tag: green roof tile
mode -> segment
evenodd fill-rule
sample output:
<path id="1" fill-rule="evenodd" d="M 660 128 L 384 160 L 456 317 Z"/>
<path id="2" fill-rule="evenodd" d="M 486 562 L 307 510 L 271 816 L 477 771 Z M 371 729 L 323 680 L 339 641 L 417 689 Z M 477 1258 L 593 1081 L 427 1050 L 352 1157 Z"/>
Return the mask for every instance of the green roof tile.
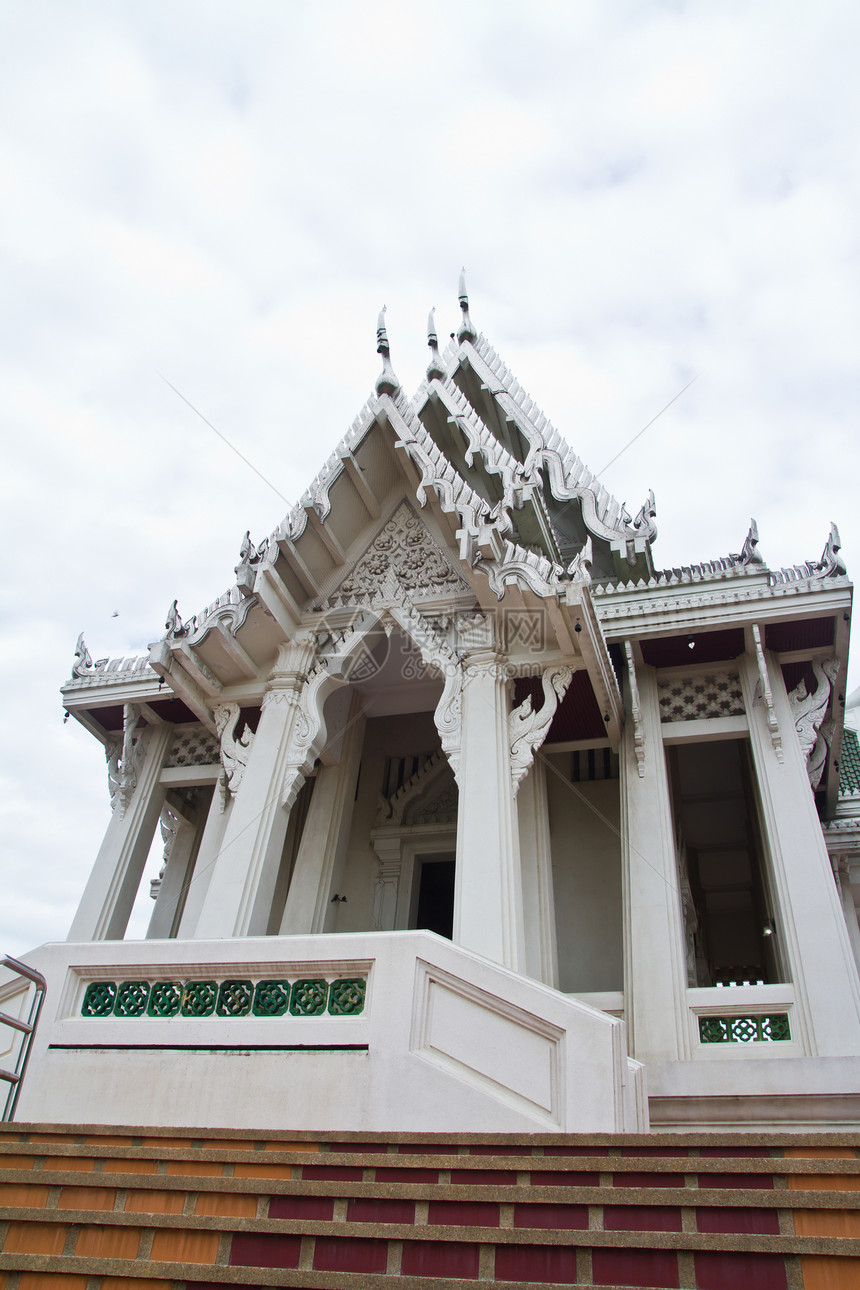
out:
<path id="1" fill-rule="evenodd" d="M 840 794 L 854 793 L 860 791 L 860 743 L 857 732 L 847 727 L 844 729 L 839 776 L 839 790 Z"/>

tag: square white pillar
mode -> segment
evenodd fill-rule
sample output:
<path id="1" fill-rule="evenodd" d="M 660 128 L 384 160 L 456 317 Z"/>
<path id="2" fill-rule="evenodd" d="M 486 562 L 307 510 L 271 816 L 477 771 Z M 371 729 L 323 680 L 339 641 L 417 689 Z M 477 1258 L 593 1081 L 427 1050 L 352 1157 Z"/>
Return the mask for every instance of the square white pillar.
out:
<path id="1" fill-rule="evenodd" d="M 300 697 L 313 655 L 313 646 L 308 640 L 283 646 L 262 704 L 261 715 L 238 791 L 233 803 L 197 923 L 196 939 L 212 939 L 266 934 L 289 818 L 288 810 L 283 804 L 283 791 Z"/>
<path id="2" fill-rule="evenodd" d="M 464 667 L 461 703 L 461 757 L 458 779 L 461 789 L 458 811 L 453 941 L 517 972 L 525 971 L 525 946 L 518 828 L 511 773 L 508 726 L 509 708 L 508 685 L 504 663 L 494 652 L 484 651 L 470 655 Z"/>
<path id="3" fill-rule="evenodd" d="M 801 1037 L 814 1056 L 860 1054 L 860 982 L 807 771 L 806 760 L 795 727 L 779 663 L 765 650 L 763 656 L 777 730 L 776 746 L 768 721 L 767 698 L 755 659 L 748 654 L 742 661 L 741 674 L 761 809 L 764 841 L 769 855 L 771 888 L 780 954 L 795 988 L 797 1022 L 806 1032 Z"/>
<path id="4" fill-rule="evenodd" d="M 171 726 L 166 723 L 143 730 L 139 737 L 145 743 L 133 793 L 123 814 L 117 802 L 67 939 L 74 942 L 122 939 L 133 907 L 155 829 L 164 802 L 165 788 L 158 782 L 172 734 Z"/>
<path id="5" fill-rule="evenodd" d="M 675 832 L 661 728 L 657 680 L 653 669 L 641 663 L 636 665 L 639 699 L 639 729 L 629 714 L 625 723 L 620 757 L 622 858 L 625 935 L 625 1012 L 631 1055 L 644 1062 L 684 1060 L 690 1056 L 687 1020 L 685 939 L 675 843 Z"/>
<path id="6" fill-rule="evenodd" d="M 558 988 L 558 955 L 546 775 L 546 766 L 539 751 L 520 785 L 516 800 L 521 861 L 526 974 L 554 988 Z"/>
<path id="7" fill-rule="evenodd" d="M 197 937 L 197 927 L 212 876 L 221 848 L 232 808 L 233 799 L 229 797 L 225 804 L 223 800 L 220 786 L 216 784 L 209 807 L 199 847 L 190 878 L 177 934 L 177 939 L 188 939 Z"/>
<path id="8" fill-rule="evenodd" d="M 350 829 L 365 726 L 361 696 L 354 692 L 349 698 L 337 765 L 320 766 L 297 854 L 280 928 L 281 935 L 315 933 L 333 929 L 336 911 L 331 907 L 334 882 L 341 872 Z"/>

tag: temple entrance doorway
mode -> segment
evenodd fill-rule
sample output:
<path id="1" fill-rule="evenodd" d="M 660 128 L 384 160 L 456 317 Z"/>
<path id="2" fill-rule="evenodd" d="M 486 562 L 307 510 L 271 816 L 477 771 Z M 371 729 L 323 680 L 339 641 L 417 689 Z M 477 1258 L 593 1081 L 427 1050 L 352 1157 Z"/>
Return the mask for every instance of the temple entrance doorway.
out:
<path id="1" fill-rule="evenodd" d="M 418 880 L 416 884 L 416 907 L 414 917 L 410 922 L 417 929 L 430 930 L 448 939 L 452 939 L 453 931 L 455 859 L 449 852 L 417 856 Z"/>

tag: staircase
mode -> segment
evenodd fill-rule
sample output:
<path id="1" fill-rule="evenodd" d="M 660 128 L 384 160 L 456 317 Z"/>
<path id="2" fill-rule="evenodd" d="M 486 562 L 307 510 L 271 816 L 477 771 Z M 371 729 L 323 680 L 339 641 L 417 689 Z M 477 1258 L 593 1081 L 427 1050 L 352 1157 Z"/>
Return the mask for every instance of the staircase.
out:
<path id="1" fill-rule="evenodd" d="M 398 1277 L 403 1290 L 467 1290 L 492 1283 L 515 1290 L 560 1286 L 687 1287 L 693 1290 L 846 1290 L 860 1286 L 860 1135 L 658 1135 L 296 1134 L 165 1130 L 13 1124 L 0 1131 L 0 1287 L 4 1290 L 199 1290 L 226 1285 L 379 1289 Z"/>

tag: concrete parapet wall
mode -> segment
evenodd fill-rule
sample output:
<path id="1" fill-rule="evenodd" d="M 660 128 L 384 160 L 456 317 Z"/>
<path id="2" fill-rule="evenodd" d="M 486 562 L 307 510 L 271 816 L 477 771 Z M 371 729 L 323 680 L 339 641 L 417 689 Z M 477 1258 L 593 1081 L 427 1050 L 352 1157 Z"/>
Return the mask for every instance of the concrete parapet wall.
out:
<path id="1" fill-rule="evenodd" d="M 19 1116 L 43 1121 L 309 1130 L 363 1131 L 632 1131 L 648 1129 L 643 1069 L 627 1058 L 623 1022 L 522 977 L 425 931 L 380 934 L 46 945 L 26 957 L 48 977 L 49 993 L 20 1102 Z M 281 1015 L 260 1015 L 273 990 L 259 992 L 263 981 L 282 991 Z"/>

